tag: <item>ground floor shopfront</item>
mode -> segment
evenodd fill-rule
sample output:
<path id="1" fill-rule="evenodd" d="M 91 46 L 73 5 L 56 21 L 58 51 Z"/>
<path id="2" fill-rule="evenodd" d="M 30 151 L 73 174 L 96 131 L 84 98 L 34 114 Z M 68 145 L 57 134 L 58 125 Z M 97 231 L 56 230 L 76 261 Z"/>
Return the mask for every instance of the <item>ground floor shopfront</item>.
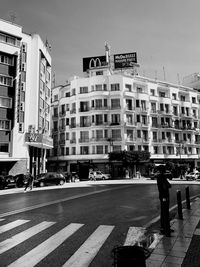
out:
<path id="1" fill-rule="evenodd" d="M 128 178 L 137 177 L 139 173 L 139 175 L 148 177 L 148 176 L 151 171 L 151 164 L 156 166 L 162 164 L 173 163 L 175 168 L 175 175 L 180 176 L 180 170 L 184 168 L 190 171 L 194 171 L 192 170 L 200 167 L 200 161 L 198 157 L 190 158 L 159 158 L 151 159 L 148 161 L 144 161 L 138 162 L 128 166 L 124 166 L 122 162 L 118 161 L 109 161 L 108 158 L 104 159 L 80 159 L 82 158 L 74 159 L 66 159 L 63 157 L 58 157 L 55 159 L 48 159 L 47 164 L 47 171 L 66 172 L 74 172 L 78 173 L 81 180 L 88 179 L 89 169 L 99 170 L 104 173 L 109 173 L 113 179 L 124 178 Z"/>

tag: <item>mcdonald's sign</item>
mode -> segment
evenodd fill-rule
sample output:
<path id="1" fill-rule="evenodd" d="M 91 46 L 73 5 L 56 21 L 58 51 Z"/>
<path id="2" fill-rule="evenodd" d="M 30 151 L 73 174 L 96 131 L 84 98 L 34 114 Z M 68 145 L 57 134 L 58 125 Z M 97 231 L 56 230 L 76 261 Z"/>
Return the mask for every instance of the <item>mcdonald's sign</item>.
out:
<path id="1" fill-rule="evenodd" d="M 136 52 L 132 52 L 134 53 L 119 54 L 115 54 L 114 57 L 114 67 L 115 69 L 132 68 L 137 62 L 137 56 Z"/>
<path id="2" fill-rule="evenodd" d="M 96 57 L 93 57 L 83 58 L 83 72 L 85 72 L 89 69 L 95 68 L 98 67 L 105 66 L 109 63 L 106 62 L 106 56 L 100 56 Z"/>

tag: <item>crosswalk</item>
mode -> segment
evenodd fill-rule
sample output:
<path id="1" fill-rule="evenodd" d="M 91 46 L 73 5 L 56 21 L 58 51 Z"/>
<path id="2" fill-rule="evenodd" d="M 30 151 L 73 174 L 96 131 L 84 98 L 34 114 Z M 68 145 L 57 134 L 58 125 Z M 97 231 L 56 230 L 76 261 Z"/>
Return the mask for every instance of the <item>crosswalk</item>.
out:
<path id="1" fill-rule="evenodd" d="M 6 219 L 1 219 L 0 232 L 0 266 L 18 267 L 22 267 L 43 266 L 41 262 L 51 253 L 60 247 L 68 238 L 72 236 L 86 225 L 79 223 L 70 223 L 59 230 L 55 234 L 53 230 L 53 234 L 45 240 L 39 244 L 35 244 L 29 251 L 24 253 L 20 251 L 21 254 L 11 262 L 10 262 L 8 257 L 5 258 L 7 263 L 1 262 L 4 261 L 3 255 L 6 253 L 12 253 L 12 249 L 16 249 L 16 247 L 21 245 L 24 242 L 28 242 L 32 237 L 37 236 L 45 231 L 50 231 L 52 227 L 56 225 L 56 222 L 48 221 L 43 221 L 30 226 L 25 226 L 32 222 L 30 220 L 20 219 L 11 222 L 7 222 Z M 85 267 L 89 266 L 111 234 L 116 226 L 110 225 L 99 225 L 86 239 L 80 246 L 62 265 L 64 267 Z M 131 240 L 131 235 L 136 233 L 135 227 L 133 232 L 130 228 L 127 234 L 125 243 L 129 242 L 126 240 Z M 20 227 L 22 227 L 22 231 L 19 231 Z M 2 238 L 2 234 L 4 237 Z"/>

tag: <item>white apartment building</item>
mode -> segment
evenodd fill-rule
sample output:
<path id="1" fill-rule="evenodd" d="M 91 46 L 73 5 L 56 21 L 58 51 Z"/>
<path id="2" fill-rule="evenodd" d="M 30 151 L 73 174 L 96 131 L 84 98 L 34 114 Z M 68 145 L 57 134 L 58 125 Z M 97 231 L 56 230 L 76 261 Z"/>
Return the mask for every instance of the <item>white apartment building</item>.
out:
<path id="1" fill-rule="evenodd" d="M 104 67 L 100 64 L 90 66 L 85 73 L 85 77 L 80 78 L 76 77 L 72 78 L 67 85 L 59 86 L 55 87 L 52 91 L 52 135 L 54 142 L 54 147 L 50 158 L 48 158 L 48 165 L 51 170 L 58 168 L 67 171 L 74 171 L 81 168 L 81 173 L 84 173 L 84 168 L 89 168 L 93 166 L 103 171 L 108 172 L 109 165 L 108 158 L 108 153 L 112 151 L 121 151 L 125 150 L 130 151 L 148 151 L 151 155 L 151 162 L 158 163 L 163 163 L 170 160 L 180 164 L 185 163 L 192 167 L 199 166 L 200 160 L 200 92 L 192 88 L 161 81 L 155 80 L 139 76 L 134 69 L 114 69 L 112 62 Z M 116 164 L 115 167 L 116 176 L 122 166 Z M 141 164 L 140 168 L 141 172 L 145 164 Z"/>
<path id="2" fill-rule="evenodd" d="M 51 93 L 51 57 L 48 48 L 43 42 L 38 34 L 30 34 L 24 33 L 22 27 L 13 23 L 0 19 L 0 173 L 14 174 L 23 173 L 29 171 L 35 175 L 46 170 L 46 150 L 53 147 L 52 139 L 50 136 L 50 115 Z"/>

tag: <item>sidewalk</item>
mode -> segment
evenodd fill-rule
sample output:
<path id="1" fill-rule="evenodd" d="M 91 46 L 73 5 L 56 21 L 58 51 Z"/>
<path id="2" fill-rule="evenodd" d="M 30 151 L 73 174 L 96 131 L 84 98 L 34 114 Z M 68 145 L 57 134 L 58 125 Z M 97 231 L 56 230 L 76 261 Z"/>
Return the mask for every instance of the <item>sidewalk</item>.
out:
<path id="1" fill-rule="evenodd" d="M 146 261 L 146 267 L 181 267 L 200 267 L 200 200 L 198 197 L 191 205 L 191 210 L 183 210 L 183 220 L 176 218 L 172 221 L 171 226 L 174 231 L 171 235 L 171 237 L 163 237 L 157 245 L 151 255 Z"/>

